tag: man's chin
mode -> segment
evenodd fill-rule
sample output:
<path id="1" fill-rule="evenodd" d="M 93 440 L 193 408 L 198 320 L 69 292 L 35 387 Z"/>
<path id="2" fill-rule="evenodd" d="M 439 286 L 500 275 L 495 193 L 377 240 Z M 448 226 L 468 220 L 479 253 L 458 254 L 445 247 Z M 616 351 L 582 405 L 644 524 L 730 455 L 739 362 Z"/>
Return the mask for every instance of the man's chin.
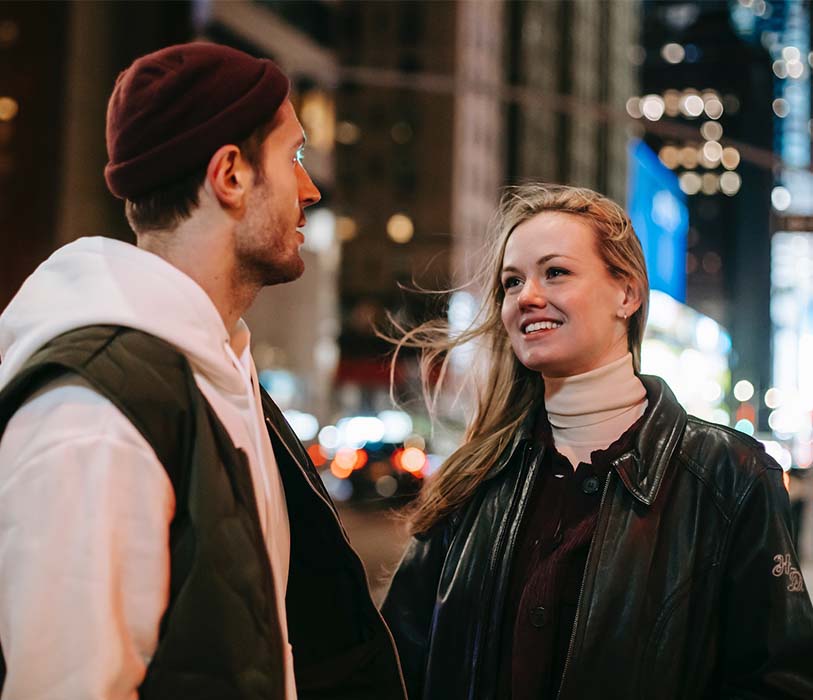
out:
<path id="1" fill-rule="evenodd" d="M 280 264 L 269 266 L 265 269 L 264 282 L 264 286 L 269 286 L 291 282 L 297 280 L 303 275 L 305 268 L 304 262 L 301 257 L 297 254 L 295 258 Z"/>

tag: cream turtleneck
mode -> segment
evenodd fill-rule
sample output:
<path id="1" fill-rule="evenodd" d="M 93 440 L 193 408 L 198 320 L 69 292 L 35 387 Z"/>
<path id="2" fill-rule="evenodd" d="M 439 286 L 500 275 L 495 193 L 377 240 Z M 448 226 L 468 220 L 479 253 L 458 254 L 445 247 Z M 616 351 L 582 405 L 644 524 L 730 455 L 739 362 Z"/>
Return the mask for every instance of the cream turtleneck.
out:
<path id="1" fill-rule="evenodd" d="M 645 388 L 634 372 L 631 353 L 627 353 L 624 357 L 598 368 L 582 374 L 561 378 L 545 377 L 545 405 L 555 445 L 558 451 L 570 461 L 574 468 L 581 462 L 591 462 L 591 452 L 607 448 L 644 414 L 647 404 Z"/>

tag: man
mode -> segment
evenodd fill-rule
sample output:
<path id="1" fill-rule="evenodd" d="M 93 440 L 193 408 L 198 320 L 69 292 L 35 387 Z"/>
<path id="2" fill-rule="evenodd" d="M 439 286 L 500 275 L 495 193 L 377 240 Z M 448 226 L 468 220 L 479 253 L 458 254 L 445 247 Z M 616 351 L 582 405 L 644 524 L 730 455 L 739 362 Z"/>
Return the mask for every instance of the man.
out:
<path id="1" fill-rule="evenodd" d="M 321 197 L 301 162 L 305 137 L 288 96 L 289 82 L 275 64 L 220 45 L 194 43 L 170 47 L 138 59 L 118 77 L 108 108 L 106 181 L 112 193 L 123 200 L 138 246 L 102 238 L 82 238 L 55 252 L 25 283 L 0 318 L 0 642 L 5 663 L 3 700 L 187 699 L 404 698 L 403 683 L 391 636 L 372 602 L 361 565 L 306 454 L 273 402 L 261 392 L 249 347 L 249 332 L 241 317 L 263 286 L 293 281 L 304 272 L 299 250 L 306 209 Z"/>

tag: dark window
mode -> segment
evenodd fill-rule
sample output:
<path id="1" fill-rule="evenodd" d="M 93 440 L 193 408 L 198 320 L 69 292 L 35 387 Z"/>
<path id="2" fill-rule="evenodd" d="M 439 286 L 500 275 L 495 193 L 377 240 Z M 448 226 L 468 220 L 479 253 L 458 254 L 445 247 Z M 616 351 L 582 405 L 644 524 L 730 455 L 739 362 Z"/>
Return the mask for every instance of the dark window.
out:
<path id="1" fill-rule="evenodd" d="M 406 45 L 415 45 L 421 43 L 424 33 L 424 28 L 423 15 L 425 9 L 420 2 L 408 2 L 403 5 L 403 11 L 400 20 L 398 31 L 399 43 Z"/>

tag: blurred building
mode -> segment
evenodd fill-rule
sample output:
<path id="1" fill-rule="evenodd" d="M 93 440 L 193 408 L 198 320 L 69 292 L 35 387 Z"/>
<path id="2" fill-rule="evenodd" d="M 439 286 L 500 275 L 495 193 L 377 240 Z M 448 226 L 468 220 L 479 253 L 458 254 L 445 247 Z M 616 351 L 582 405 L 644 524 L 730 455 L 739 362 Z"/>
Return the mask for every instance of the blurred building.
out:
<path id="1" fill-rule="evenodd" d="M 4 307 L 27 275 L 59 245 L 84 235 L 106 235 L 124 239 L 130 236 L 120 203 L 107 192 L 102 173 L 105 162 L 104 128 L 107 99 L 118 73 L 137 56 L 170 43 L 190 39 L 189 3 L 5 2 L 0 7 L 0 251 L 0 309 Z"/>
<path id="2" fill-rule="evenodd" d="M 751 406 L 760 412 L 768 450 L 786 470 L 791 468 L 790 497 L 794 512 L 800 555 L 809 562 L 813 559 L 813 474 L 809 471 L 813 463 L 813 374 L 810 367 L 810 352 L 813 347 L 813 192 L 811 96 L 813 9 L 809 0 L 789 0 L 780 3 L 756 0 L 751 3 L 738 3 L 732 9 L 732 22 L 743 40 L 763 48 L 768 53 L 772 74 L 773 150 L 777 157 L 770 197 L 771 207 L 771 308 L 772 372 L 770 388 L 751 397 L 739 396 L 743 406 Z"/>
<path id="3" fill-rule="evenodd" d="M 51 250 L 55 221 L 54 208 L 36 205 L 40 201 L 54 201 L 58 190 L 58 167 L 43 168 L 42 163 L 58 161 L 61 141 L 59 128 L 52 128 L 63 120 L 63 82 L 52 68 L 64 62 L 66 38 L 62 27 L 68 14 L 66 6 L 44 8 L 47 19 L 43 33 L 38 30 L 44 14 L 31 4 L 7 3 L 0 8 L 0 309 L 6 305 L 24 278 Z"/>
<path id="4" fill-rule="evenodd" d="M 813 553 L 809 475 L 802 472 L 813 464 L 813 373 L 810 368 L 810 351 L 813 347 L 813 170 L 811 166 L 811 72 L 813 68 L 810 0 L 739 0 L 735 2 L 644 2 L 644 47 L 641 96 L 629 102 L 628 111 L 647 127 L 646 142 L 658 153 L 662 163 L 676 173 L 688 203 L 691 226 L 688 236 L 686 302 L 730 328 L 732 373 L 729 424 L 746 433 L 756 435 L 785 470 L 791 470 L 790 488 L 802 556 L 809 560 Z"/>
<path id="5" fill-rule="evenodd" d="M 541 3 L 489 0 L 482 2 L 338 2 L 337 48 L 344 79 L 337 98 L 337 203 L 343 247 L 341 284 L 343 309 L 342 360 L 343 378 L 385 382 L 383 355 L 388 348 L 370 333 L 370 320 L 382 320 L 384 308 L 399 308 L 403 317 L 413 321 L 445 310 L 430 297 L 401 294 L 397 284 L 438 289 L 467 281 L 479 259 L 484 235 L 503 185 L 526 179 L 567 182 L 597 188 L 623 202 L 626 185 L 627 98 L 637 91 L 637 68 L 627 49 L 638 40 L 641 4 L 561 0 Z"/>
<path id="6" fill-rule="evenodd" d="M 565 183 L 596 189 L 623 204 L 626 192 L 629 125 L 623 114 L 627 98 L 638 93 L 637 47 L 641 30 L 641 3 L 636 0 L 615 3 L 590 0 L 552 0 L 547 2 L 513 2 L 508 5 L 510 16 L 510 34 L 506 41 L 509 78 L 512 84 L 524 89 L 511 104 L 505 131 L 509 136 L 507 172 L 511 181 L 530 179 Z"/>
<path id="7" fill-rule="evenodd" d="M 461 3 L 457 6 L 454 111 L 454 151 L 452 173 L 452 261 L 451 276 L 455 284 L 464 284 L 470 281 L 480 257 L 484 233 L 494 212 L 501 186 L 505 183 L 505 144 L 510 126 L 506 120 L 505 89 L 506 85 L 505 46 L 511 42 L 508 5 L 500 0 L 475 3 Z"/>
<path id="8" fill-rule="evenodd" d="M 455 70 L 457 4 L 452 2 L 343 2 L 338 4 L 337 51 L 345 77 L 337 94 L 337 167 L 336 192 L 339 233 L 343 243 L 341 278 L 342 318 L 340 381 L 360 387 L 367 404 L 383 392 L 388 381 L 385 355 L 390 346 L 375 339 L 373 323 L 384 324 L 384 310 L 400 308 L 402 317 L 418 317 L 425 313 L 423 301 L 418 295 L 404 295 L 398 285 L 436 288 L 448 285 L 452 218 L 453 165 L 455 138 L 455 99 L 449 88 L 437 90 L 426 84 L 426 75 L 451 77 Z"/>
<path id="9" fill-rule="evenodd" d="M 733 29 L 729 2 L 712 0 L 700 3 L 644 1 L 643 8 L 641 99 L 631 101 L 627 109 L 647 127 L 646 141 L 659 155 L 661 161 L 678 175 L 681 189 L 687 195 L 690 224 L 686 256 L 686 303 L 730 329 L 733 350 L 731 358 L 734 381 L 746 378 L 762 391 L 770 385 L 770 335 L 765 331 L 769 310 L 770 266 L 770 212 L 772 123 L 770 62 L 764 48 L 743 41 Z"/>

